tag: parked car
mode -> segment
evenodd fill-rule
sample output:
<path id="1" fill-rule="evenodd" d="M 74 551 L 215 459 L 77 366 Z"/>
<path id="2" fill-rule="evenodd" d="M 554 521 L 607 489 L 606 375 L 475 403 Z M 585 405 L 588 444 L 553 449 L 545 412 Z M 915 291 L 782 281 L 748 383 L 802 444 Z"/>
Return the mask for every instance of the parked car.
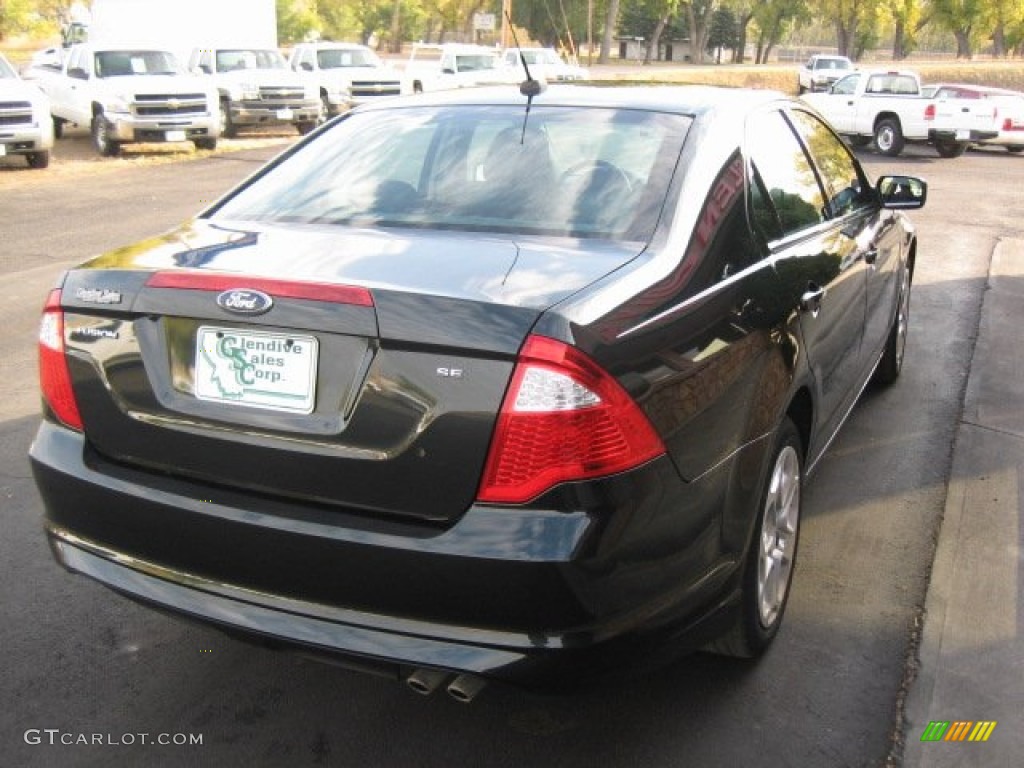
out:
<path id="1" fill-rule="evenodd" d="M 780 629 L 796 558 L 805 482 L 870 379 L 891 384 L 902 370 L 918 238 L 903 211 L 925 204 L 927 184 L 911 176 L 885 175 L 872 185 L 849 148 L 810 107 L 767 91 L 673 87 L 644 88 L 553 86 L 540 93 L 510 85 L 389 99 L 355 108 L 307 138 L 177 230 L 72 268 L 46 300 L 39 340 L 44 417 L 30 451 L 32 469 L 45 504 L 45 527 L 59 563 L 142 602 L 287 646 L 303 646 L 366 669 L 387 670 L 424 694 L 441 687 L 465 702 L 490 678 L 540 685 L 705 647 L 734 656 L 759 655 Z"/>
<path id="2" fill-rule="evenodd" d="M 0 53 L 0 157 L 7 155 L 23 155 L 30 168 L 41 169 L 48 167 L 54 138 L 49 99 L 36 85 L 22 81 L 16 70 L 4 56 Z"/>
<path id="3" fill-rule="evenodd" d="M 292 50 L 288 65 L 294 70 L 309 77 L 319 90 L 325 117 L 333 117 L 365 101 L 383 97 L 411 93 L 411 86 L 401 73 L 386 63 L 369 47 L 353 43 L 321 42 L 297 44 Z"/>
<path id="4" fill-rule="evenodd" d="M 802 94 L 808 91 L 812 92 L 826 90 L 839 79 L 853 71 L 854 66 L 851 60 L 844 56 L 819 54 L 811 56 L 798 71 L 798 92 Z"/>
<path id="5" fill-rule="evenodd" d="M 510 48 L 505 50 L 502 61 L 505 67 L 512 69 L 522 78 L 524 72 L 523 67 L 523 61 L 527 64 L 532 77 L 542 79 L 550 82 L 588 80 L 590 75 L 585 68 L 569 64 L 552 48 Z"/>
<path id="6" fill-rule="evenodd" d="M 1024 152 L 1024 93 L 1017 91 L 971 84 L 939 83 L 926 86 L 922 89 L 935 98 L 984 99 L 995 105 L 995 121 L 998 131 L 997 135 L 978 142 L 982 145 L 1002 146 L 1012 153 Z"/>

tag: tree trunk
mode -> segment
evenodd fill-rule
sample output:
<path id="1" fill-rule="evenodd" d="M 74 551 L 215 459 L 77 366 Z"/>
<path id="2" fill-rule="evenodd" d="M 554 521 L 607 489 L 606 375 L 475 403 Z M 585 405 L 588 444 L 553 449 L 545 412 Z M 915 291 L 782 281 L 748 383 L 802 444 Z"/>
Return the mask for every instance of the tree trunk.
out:
<path id="1" fill-rule="evenodd" d="M 903 19 L 897 19 L 895 23 L 894 37 L 892 53 L 892 57 L 894 61 L 903 61 L 907 56 L 907 52 L 905 46 L 905 25 Z"/>
<path id="2" fill-rule="evenodd" d="M 971 59 L 973 55 L 970 40 L 970 27 L 956 30 L 954 32 L 957 45 L 957 59 Z"/>
<path id="3" fill-rule="evenodd" d="M 695 11 L 693 1 L 687 4 L 687 15 L 689 23 L 690 41 L 690 51 L 692 63 L 700 64 L 704 64 L 704 45 L 707 38 L 707 31 L 703 24 L 698 24 L 697 15 Z"/>
<path id="4" fill-rule="evenodd" d="M 1006 47 L 1005 26 L 1005 22 L 999 22 L 994 30 L 992 38 L 993 44 L 993 56 L 997 58 L 1003 58 L 1007 55 Z"/>
<path id="5" fill-rule="evenodd" d="M 609 64 L 611 47 L 613 43 L 615 34 L 617 30 L 617 21 L 619 13 L 619 6 L 620 0 L 609 0 L 608 8 L 598 61 L 599 64 Z"/>
<path id="6" fill-rule="evenodd" d="M 402 0 L 395 0 L 392 12 L 392 16 L 390 26 L 390 39 L 388 42 L 388 51 L 393 54 L 400 54 L 402 45 L 401 26 L 401 4 Z"/>
<path id="7" fill-rule="evenodd" d="M 660 39 L 668 22 L 669 18 L 667 15 L 660 18 L 657 23 L 647 47 L 644 60 L 642 65 L 649 65 L 652 60 L 659 60 L 658 51 L 659 51 Z"/>
<path id="8" fill-rule="evenodd" d="M 734 51 L 733 62 L 741 64 L 745 62 L 745 52 L 746 48 L 749 23 L 753 18 L 753 14 L 751 11 L 741 18 L 738 27 L 738 38 L 737 47 Z"/>

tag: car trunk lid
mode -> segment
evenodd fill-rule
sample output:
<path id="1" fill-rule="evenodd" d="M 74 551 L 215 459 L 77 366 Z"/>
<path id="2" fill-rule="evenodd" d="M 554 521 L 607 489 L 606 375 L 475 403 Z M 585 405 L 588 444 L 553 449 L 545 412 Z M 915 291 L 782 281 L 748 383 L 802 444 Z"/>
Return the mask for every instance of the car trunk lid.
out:
<path id="1" fill-rule="evenodd" d="M 165 236 L 108 254 L 69 274 L 62 289 L 68 361 L 90 446 L 110 459 L 202 481 L 211 489 L 227 487 L 333 507 L 441 522 L 455 518 L 473 502 L 496 417 L 520 346 L 542 311 L 636 256 L 637 246 L 588 244 L 585 258 L 576 241 L 519 243 L 506 238 L 323 228 L 233 227 L 199 220 Z"/>

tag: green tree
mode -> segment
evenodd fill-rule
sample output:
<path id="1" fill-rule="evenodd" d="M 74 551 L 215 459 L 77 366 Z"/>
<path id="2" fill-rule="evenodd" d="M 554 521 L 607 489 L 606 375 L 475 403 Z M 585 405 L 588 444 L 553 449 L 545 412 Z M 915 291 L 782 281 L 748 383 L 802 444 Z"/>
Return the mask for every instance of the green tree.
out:
<path id="1" fill-rule="evenodd" d="M 992 0 L 931 0 L 934 11 L 934 17 L 936 22 L 955 36 L 957 51 L 957 58 L 971 59 L 975 49 L 985 34 L 985 30 L 992 29 Z"/>
<path id="2" fill-rule="evenodd" d="M 715 53 L 716 63 L 721 63 L 721 49 L 732 50 L 734 60 L 736 46 L 739 38 L 736 18 L 732 9 L 728 7 L 719 7 L 714 13 L 707 43 L 708 50 Z"/>
<path id="3" fill-rule="evenodd" d="M 694 63 L 704 63 L 708 37 L 714 12 L 717 6 L 717 0 L 687 0 L 680 5 L 685 11 L 690 33 L 691 53 Z"/>
<path id="4" fill-rule="evenodd" d="M 762 64 L 767 62 L 773 48 L 789 34 L 797 23 L 805 21 L 808 17 L 808 8 L 804 0 L 766 0 L 755 5 L 753 9 L 753 18 L 758 32 L 757 43 L 756 63 Z"/>

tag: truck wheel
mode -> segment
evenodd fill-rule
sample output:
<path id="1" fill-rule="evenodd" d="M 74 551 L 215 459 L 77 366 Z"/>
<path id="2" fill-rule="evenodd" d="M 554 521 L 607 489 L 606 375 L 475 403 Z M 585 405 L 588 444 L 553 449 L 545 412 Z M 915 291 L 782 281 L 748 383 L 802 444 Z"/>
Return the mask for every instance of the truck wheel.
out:
<path id="1" fill-rule="evenodd" d="M 121 147 L 120 143 L 110 137 L 110 127 L 108 122 L 101 112 L 93 117 L 91 129 L 94 146 L 99 154 L 104 157 L 113 157 L 120 154 Z"/>
<path id="2" fill-rule="evenodd" d="M 966 151 L 969 145 L 965 142 L 959 142 L 951 140 L 937 140 L 935 143 L 935 148 L 940 157 L 945 158 L 954 158 L 962 156 Z"/>
<path id="3" fill-rule="evenodd" d="M 295 127 L 300 135 L 304 136 L 312 132 L 317 127 L 317 123 L 314 121 L 305 121 L 301 122 L 295 123 Z"/>
<path id="4" fill-rule="evenodd" d="M 1024 146 L 1013 145 L 1015 146 L 1007 146 L 1007 151 L 1015 154 L 1020 153 L 1024 150 Z"/>
<path id="5" fill-rule="evenodd" d="M 877 149 L 882 154 L 888 156 L 897 156 L 902 152 L 905 143 L 900 124 L 897 118 L 884 118 L 875 125 L 874 138 Z"/>
<path id="6" fill-rule="evenodd" d="M 56 117 L 52 118 L 54 138 L 57 139 L 62 139 L 63 137 L 64 125 L 65 121 L 63 119 Z"/>
<path id="7" fill-rule="evenodd" d="M 28 166 L 33 169 L 44 169 L 48 167 L 50 160 L 50 151 L 40 151 L 27 154 L 26 157 Z"/>
<path id="8" fill-rule="evenodd" d="M 225 100 L 220 103 L 220 135 L 225 138 L 233 138 L 237 136 L 237 129 L 232 121 L 229 102 Z"/>
<path id="9" fill-rule="evenodd" d="M 194 145 L 197 150 L 208 150 L 212 151 L 216 149 L 217 145 L 217 139 L 211 137 L 197 138 L 193 141 Z"/>

